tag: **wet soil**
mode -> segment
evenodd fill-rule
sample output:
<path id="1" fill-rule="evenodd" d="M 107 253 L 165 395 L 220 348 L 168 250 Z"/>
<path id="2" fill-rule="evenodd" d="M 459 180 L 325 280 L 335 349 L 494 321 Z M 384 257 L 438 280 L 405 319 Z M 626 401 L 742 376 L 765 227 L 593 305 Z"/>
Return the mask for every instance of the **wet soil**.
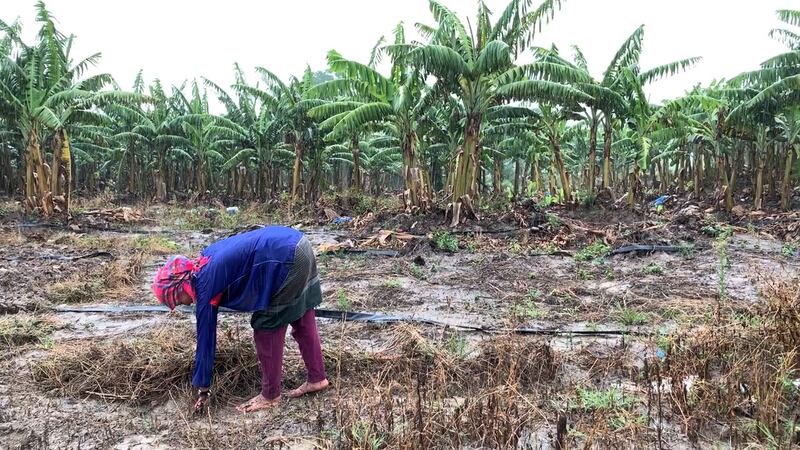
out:
<path id="1" fill-rule="evenodd" d="M 67 397 L 39 388 L 30 376 L 30 365 L 64 343 L 139 339 L 160 326 L 191 326 L 191 315 L 60 313 L 51 310 L 66 297 L 80 304 L 154 304 L 147 284 L 167 251 L 142 242 L 142 234 L 175 243 L 168 252 L 196 253 L 204 246 L 230 233 L 223 229 L 196 231 L 176 228 L 172 219 L 161 224 L 145 224 L 135 233 L 92 231 L 79 233 L 51 228 L 19 227 L 10 222 L 0 229 L 0 318 L 32 316 L 49 320 L 54 330 L 35 342 L 0 350 L 0 448 L 101 448 L 138 449 L 208 447 L 325 448 L 335 446 L 339 411 L 349 402 L 360 402 L 375 386 L 360 384 L 360 378 L 330 372 L 333 389 L 307 399 L 285 401 L 276 409 L 243 416 L 232 407 L 258 389 L 219 399 L 207 417 L 189 415 L 191 398 L 185 389 L 174 392 L 170 401 L 137 406 L 118 401 Z M 690 252 L 601 257 L 582 262 L 570 256 L 597 237 L 545 231 L 526 232 L 525 238 L 470 232 L 458 234 L 460 249 L 455 253 L 441 252 L 426 244 L 403 256 L 322 255 L 317 259 L 323 283 L 324 308 L 376 312 L 459 325 L 498 328 L 523 327 L 537 329 L 658 332 L 703 322 L 721 301 L 733 308 L 745 308 L 759 301 L 759 284 L 768 277 L 797 277 L 800 264 L 797 255 L 787 254 L 785 242 L 755 233 L 735 233 L 723 249 L 730 262 L 720 277 L 721 252 L 713 240 L 689 230 L 679 230 L 680 239 L 690 236 L 695 244 Z M 543 414 L 529 422 L 518 448 L 553 448 L 556 420 L 541 397 L 566 398 L 581 389 L 613 389 L 641 397 L 643 387 L 632 380 L 659 348 L 654 338 L 630 336 L 555 337 L 519 336 L 525 346 L 546 343 L 555 354 L 560 369 L 551 384 L 530 395 Z M 395 326 L 343 323 L 320 319 L 320 333 L 326 347 L 370 354 L 389 346 Z M 491 335 L 478 333 L 453 334 L 442 327 L 422 326 L 422 333 L 468 357 Z M 677 421 L 661 425 L 661 445 L 668 449 L 725 443 L 726 435 L 710 433 L 690 441 Z M 373 230 L 316 227 L 303 229 L 315 246 L 363 237 Z M 127 261 L 140 254 L 134 282 L 112 287 L 104 282 L 114 261 Z M 247 315 L 226 315 L 219 327 L 249 332 Z M 542 242 L 568 242 L 567 253 L 542 254 Z M 655 446 L 653 424 L 643 424 L 634 435 Z M 295 366 L 300 366 L 296 344 L 288 339 L 285 358 Z M 598 227 L 609 220 L 608 216 L 583 217 L 588 227 Z M 302 381 L 302 373 L 290 372 L 284 381 L 287 388 Z M 95 251 L 112 252 L 113 258 L 97 257 L 70 260 Z M 677 242 L 676 232 L 653 238 L 648 241 Z M 82 295 L 53 296 L 54 285 Z M 571 424 L 578 443 L 584 422 Z M 392 220 L 411 229 L 412 220 L 403 216 Z M 428 222 L 419 226 L 421 236 L 437 226 Z M 632 440 L 620 447 L 637 448 Z"/>

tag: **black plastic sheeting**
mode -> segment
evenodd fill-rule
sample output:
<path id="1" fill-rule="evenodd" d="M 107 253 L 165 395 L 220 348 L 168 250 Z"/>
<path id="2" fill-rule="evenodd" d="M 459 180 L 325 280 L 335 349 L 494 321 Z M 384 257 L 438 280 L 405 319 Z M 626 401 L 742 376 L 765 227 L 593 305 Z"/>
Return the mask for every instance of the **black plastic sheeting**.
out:
<path id="1" fill-rule="evenodd" d="M 452 328 L 466 331 L 490 333 L 512 333 L 528 335 L 561 336 L 651 336 L 653 332 L 637 330 L 579 330 L 528 328 L 504 328 L 484 327 L 403 316 L 393 316 L 371 312 L 361 312 L 321 309 L 315 309 L 316 317 L 341 321 L 387 324 L 404 323 L 413 323 Z M 60 313 L 93 313 L 116 314 L 168 313 L 169 309 L 163 305 L 96 305 L 98 306 L 75 307 L 56 307 L 54 311 Z M 220 312 L 238 314 L 251 314 L 248 312 L 236 311 L 220 306 Z M 186 306 L 182 306 L 175 309 L 183 313 L 193 313 L 193 308 Z"/>

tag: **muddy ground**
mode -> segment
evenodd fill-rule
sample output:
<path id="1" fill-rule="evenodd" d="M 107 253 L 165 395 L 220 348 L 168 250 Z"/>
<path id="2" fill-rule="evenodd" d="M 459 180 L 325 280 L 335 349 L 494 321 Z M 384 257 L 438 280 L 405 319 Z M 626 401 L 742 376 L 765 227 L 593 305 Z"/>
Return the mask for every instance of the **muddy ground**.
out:
<path id="1" fill-rule="evenodd" d="M 378 248 L 399 250 L 398 257 L 342 252 L 318 256 L 325 301 L 321 308 L 370 311 L 440 324 L 370 324 L 318 319 L 333 388 L 312 398 L 288 401 L 273 410 L 241 415 L 233 406 L 257 392 L 257 366 L 243 368 L 247 382 L 215 396 L 211 412 L 199 417 L 190 414 L 189 372 L 171 389 L 140 398 L 97 380 L 97 387 L 76 391 L 68 378 L 49 379 L 37 367 L 64 356 L 64 352 L 153 339 L 154 333 L 192 330 L 191 314 L 131 314 L 56 312 L 53 308 L 68 306 L 155 304 L 147 286 L 159 263 L 171 253 L 195 254 L 204 246 L 243 227 L 269 220 L 253 213 L 206 221 L 194 210 L 159 206 L 139 209 L 147 221 L 84 223 L 72 229 L 31 224 L 17 214 L 7 214 L 0 225 L 0 442 L 2 448 L 341 448 L 555 448 L 559 439 L 566 448 L 725 448 L 768 445 L 754 418 L 734 411 L 694 424 L 688 414 L 660 405 L 656 411 L 646 361 L 664 359 L 666 335 L 690 330 L 714 330 L 723 308 L 727 315 L 745 318 L 760 301 L 763 282 L 797 278 L 800 261 L 794 244 L 755 225 L 734 227 L 728 238 L 726 225 L 707 213 L 689 222 L 668 216 L 607 212 L 554 211 L 534 225 L 525 215 L 484 220 L 442 235 L 443 219 L 367 218 L 342 226 L 283 220 L 304 230 L 315 245 L 366 242 L 382 228 L 414 235 L 408 240 L 390 237 Z M 223 315 L 223 339 L 249 346 L 248 316 Z M 303 381 L 296 344 L 287 338 L 285 386 Z M 675 245 L 679 250 L 604 256 L 608 250 L 632 243 Z M 510 342 L 514 370 L 498 370 L 505 355 L 489 358 Z M 406 343 L 421 339 L 431 348 L 420 354 L 420 343 L 409 353 Z M 192 349 L 191 334 L 175 334 L 187 339 L 177 345 Z M 513 327 L 534 331 L 528 334 L 508 334 Z M 482 361 L 491 361 L 492 370 L 476 369 Z M 74 376 L 89 377 L 91 366 Z M 492 329 L 481 333 L 462 326 Z M 458 248 L 445 249 L 454 240 Z"/>

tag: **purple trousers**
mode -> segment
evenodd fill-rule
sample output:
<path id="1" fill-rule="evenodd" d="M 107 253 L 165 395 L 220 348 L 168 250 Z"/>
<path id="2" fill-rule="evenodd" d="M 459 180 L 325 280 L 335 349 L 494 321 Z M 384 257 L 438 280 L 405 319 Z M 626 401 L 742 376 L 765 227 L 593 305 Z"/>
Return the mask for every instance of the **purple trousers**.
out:
<path id="1" fill-rule="evenodd" d="M 283 354 L 287 325 L 268 330 L 254 330 L 254 339 L 262 376 L 261 389 L 262 396 L 270 400 L 277 398 L 281 391 L 282 367 Z M 314 383 L 327 379 L 315 317 L 314 309 L 309 309 L 301 318 L 291 323 L 292 329 L 292 336 L 298 344 L 303 361 L 307 370 L 307 382 Z"/>

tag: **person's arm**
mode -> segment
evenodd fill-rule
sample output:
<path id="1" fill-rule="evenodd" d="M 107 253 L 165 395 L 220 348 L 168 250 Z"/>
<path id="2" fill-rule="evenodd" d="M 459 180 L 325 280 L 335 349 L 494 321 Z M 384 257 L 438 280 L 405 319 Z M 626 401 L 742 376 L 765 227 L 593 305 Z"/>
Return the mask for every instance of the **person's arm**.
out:
<path id="1" fill-rule="evenodd" d="M 197 342 L 194 371 L 192 382 L 195 387 L 202 391 L 210 388 L 212 377 L 216 347 L 217 309 L 208 303 L 203 304 L 197 304 L 196 308 L 197 332 Z"/>

